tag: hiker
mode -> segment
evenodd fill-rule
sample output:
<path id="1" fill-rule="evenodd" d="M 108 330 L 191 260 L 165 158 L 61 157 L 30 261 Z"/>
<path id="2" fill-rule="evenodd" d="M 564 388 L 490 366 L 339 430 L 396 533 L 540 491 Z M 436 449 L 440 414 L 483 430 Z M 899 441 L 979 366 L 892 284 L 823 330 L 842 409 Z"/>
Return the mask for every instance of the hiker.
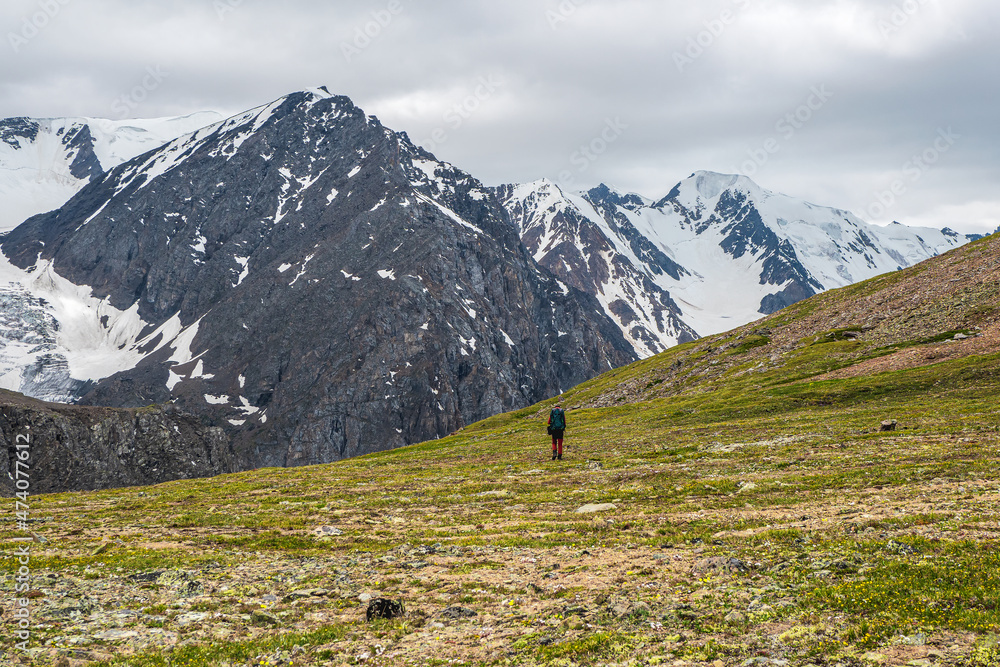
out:
<path id="1" fill-rule="evenodd" d="M 564 431 L 566 427 L 566 421 L 565 412 L 558 404 L 551 410 L 548 422 L 548 431 L 552 438 L 552 460 L 562 460 Z"/>

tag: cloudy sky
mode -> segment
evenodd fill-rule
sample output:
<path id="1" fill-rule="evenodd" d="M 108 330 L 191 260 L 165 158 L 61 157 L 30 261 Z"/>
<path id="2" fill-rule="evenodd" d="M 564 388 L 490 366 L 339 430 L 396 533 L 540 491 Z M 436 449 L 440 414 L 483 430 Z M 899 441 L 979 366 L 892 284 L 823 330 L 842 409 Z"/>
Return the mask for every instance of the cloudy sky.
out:
<path id="1" fill-rule="evenodd" d="M 0 116 L 156 117 L 212 109 L 232 114 L 306 87 L 326 85 L 434 152 L 491 184 L 549 178 L 577 190 L 603 182 L 652 197 L 665 195 L 675 182 L 700 169 L 749 175 L 765 188 L 850 210 L 870 221 L 952 227 L 963 232 L 988 232 L 1000 227 L 1000 4 L 994 0 L 528 0 L 375 0 L 371 1 L 254 0 L 5 0 L 0 15 L 5 54 L 0 59 Z"/>

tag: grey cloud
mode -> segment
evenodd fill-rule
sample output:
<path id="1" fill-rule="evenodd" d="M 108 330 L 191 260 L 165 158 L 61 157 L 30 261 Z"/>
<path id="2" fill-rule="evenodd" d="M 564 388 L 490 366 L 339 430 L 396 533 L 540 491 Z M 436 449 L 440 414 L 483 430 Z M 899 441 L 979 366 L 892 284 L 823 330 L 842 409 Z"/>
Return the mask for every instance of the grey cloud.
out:
<path id="1" fill-rule="evenodd" d="M 436 154 L 493 183 L 557 177 L 568 169 L 581 189 L 604 181 L 654 198 L 696 169 L 742 170 L 771 138 L 779 140 L 779 150 L 753 166 L 753 177 L 764 187 L 867 215 L 878 193 L 897 179 L 909 157 L 933 142 L 937 129 L 951 127 L 963 137 L 874 220 L 947 224 L 964 231 L 990 231 L 1000 224 L 1000 197 L 994 189 L 1000 167 L 996 126 L 1000 7 L 986 0 L 834 0 L 803 3 L 790 0 L 641 1 L 587 0 L 486 2 L 405 0 L 361 2 L 188 0 L 173 3 L 65 0 L 46 26 L 15 54 L 8 41 L 45 0 L 12 0 L 1 10 L 0 25 L 8 55 L 0 60 L 0 116 L 114 115 L 123 109 L 113 104 L 141 84 L 149 66 L 170 74 L 127 113 L 134 116 L 172 115 L 208 108 L 234 113 L 308 86 L 328 85 L 419 142 L 433 143 Z M 629 127 L 581 170 L 573 155 L 598 136 L 608 119 L 620 118 Z M 776 123 L 805 104 L 813 86 L 827 86 L 834 94 L 789 136 Z M 497 77 L 504 82 L 457 122 L 445 113 L 475 96 L 479 77 Z M 444 130 L 445 141 L 431 141 L 434 130 Z"/>

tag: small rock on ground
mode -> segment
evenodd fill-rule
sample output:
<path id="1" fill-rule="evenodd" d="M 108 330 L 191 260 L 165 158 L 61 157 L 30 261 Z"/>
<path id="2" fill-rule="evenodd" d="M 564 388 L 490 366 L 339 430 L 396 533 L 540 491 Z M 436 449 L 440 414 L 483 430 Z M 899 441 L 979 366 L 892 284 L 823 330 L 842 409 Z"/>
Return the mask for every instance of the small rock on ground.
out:
<path id="1" fill-rule="evenodd" d="M 617 509 L 616 505 L 609 503 L 602 504 L 587 504 L 574 511 L 580 514 L 610 511 Z"/>

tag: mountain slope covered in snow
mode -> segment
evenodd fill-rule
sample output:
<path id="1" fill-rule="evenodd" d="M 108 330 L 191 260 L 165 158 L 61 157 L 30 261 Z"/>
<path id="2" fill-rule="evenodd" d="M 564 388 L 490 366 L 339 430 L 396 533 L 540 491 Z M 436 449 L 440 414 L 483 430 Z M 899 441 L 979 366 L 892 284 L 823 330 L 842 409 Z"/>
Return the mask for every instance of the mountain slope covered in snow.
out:
<path id="1" fill-rule="evenodd" d="M 641 235 L 633 234 L 630 239 L 613 220 L 606 220 L 585 196 L 566 193 L 548 180 L 530 184 L 498 187 L 495 191 L 510 213 L 525 245 L 536 261 L 566 283 L 595 296 L 608 316 L 619 325 L 625 336 L 641 356 L 653 355 L 674 344 L 692 340 L 698 336 L 681 318 L 681 309 L 672 299 L 668 291 L 657 282 L 657 277 L 668 276 L 679 278 L 686 271 Z"/>
<path id="2" fill-rule="evenodd" d="M 747 177 L 706 172 L 694 172 L 658 201 L 633 194 L 621 194 L 603 185 L 581 194 L 566 193 L 548 180 L 496 189 L 528 249 L 539 262 L 563 280 L 595 296 L 640 354 L 647 356 L 689 339 L 735 328 L 817 293 L 912 265 L 968 242 L 969 238 L 949 230 L 870 225 L 843 210 L 815 205 L 761 188 Z"/>
<path id="3" fill-rule="evenodd" d="M 0 232 L 9 230 L 33 215 L 54 210 L 64 204 L 85 185 L 98 175 L 142 153 L 158 148 L 174 138 L 222 119 L 216 112 L 200 112 L 186 116 L 171 118 L 120 120 L 85 118 L 57 118 L 51 119 L 11 118 L 0 120 L 0 214 Z"/>

